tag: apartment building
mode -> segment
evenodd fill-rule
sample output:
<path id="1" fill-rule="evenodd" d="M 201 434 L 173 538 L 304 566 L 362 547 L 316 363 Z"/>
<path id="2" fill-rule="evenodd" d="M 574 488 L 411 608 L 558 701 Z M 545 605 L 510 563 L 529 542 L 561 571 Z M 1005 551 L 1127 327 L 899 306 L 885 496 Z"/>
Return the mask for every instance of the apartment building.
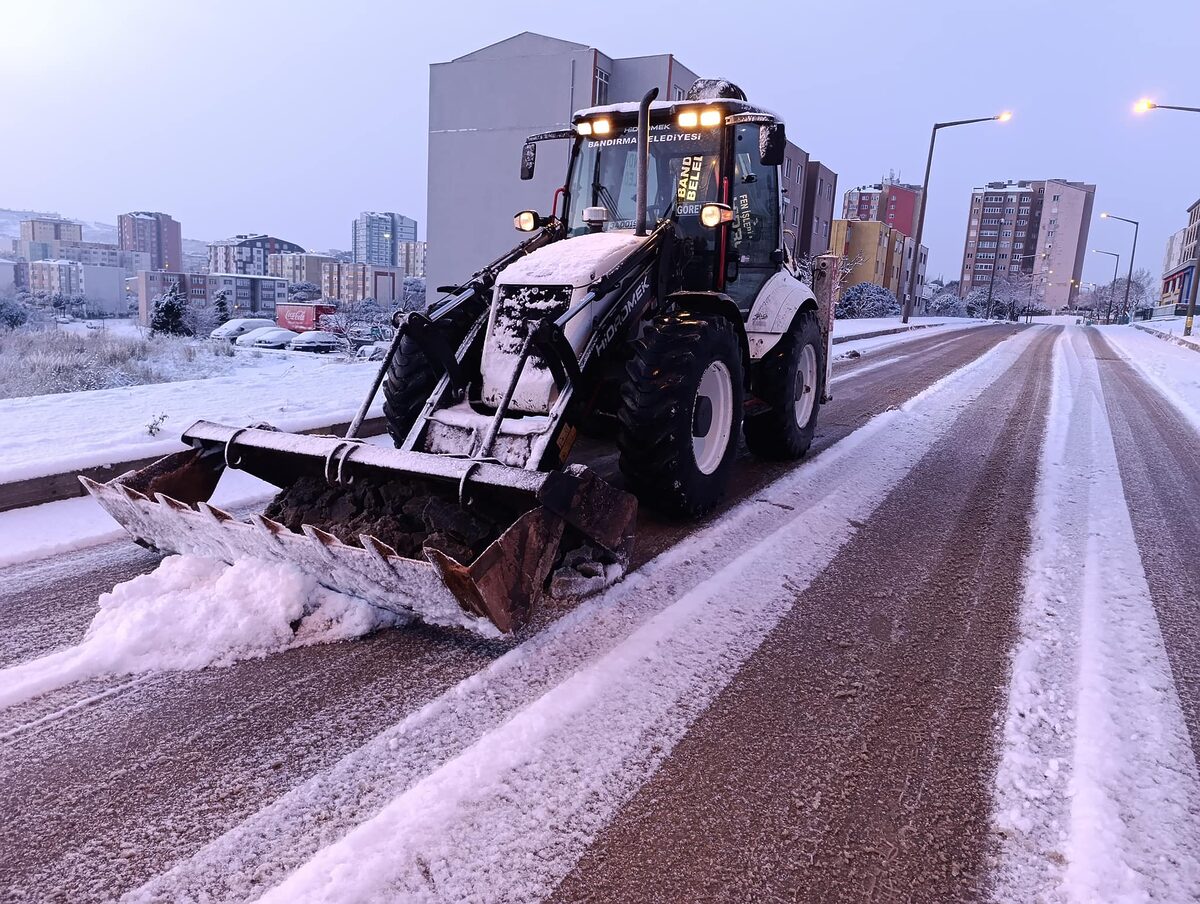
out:
<path id="1" fill-rule="evenodd" d="M 298 245 L 265 234 L 240 234 L 227 239 L 209 244 L 209 272 L 215 274 L 237 274 L 255 276 L 267 276 L 268 256 L 277 253 L 304 253 L 305 249 Z"/>
<path id="2" fill-rule="evenodd" d="M 427 243 L 422 241 L 406 241 L 399 244 L 397 266 L 409 277 L 426 277 L 426 267 Z"/>
<path id="3" fill-rule="evenodd" d="M 391 212 L 361 212 L 352 223 L 352 249 L 354 262 L 386 267 L 400 267 L 400 247 L 402 243 L 417 241 L 417 220 Z"/>
<path id="4" fill-rule="evenodd" d="M 780 172 L 780 184 L 782 203 L 782 227 L 786 246 L 791 251 L 798 255 L 801 247 L 801 234 L 807 221 L 804 217 L 804 197 L 807 184 L 807 169 L 809 154 L 789 139 L 786 144 L 784 159 Z"/>
<path id="5" fill-rule="evenodd" d="M 880 221 L 910 237 L 915 236 L 922 192 L 922 187 L 898 182 L 892 176 L 876 184 L 859 186 L 846 192 L 844 196 L 842 218 L 849 219 Z"/>
<path id="6" fill-rule="evenodd" d="M 804 226 L 800 233 L 800 252 L 815 257 L 830 250 L 834 215 L 837 174 L 822 162 L 809 159 L 806 168 L 806 181 L 801 219 Z"/>
<path id="7" fill-rule="evenodd" d="M 142 271 L 137 274 L 135 285 L 139 319 L 142 324 L 149 325 L 153 312 L 154 301 L 173 286 L 184 292 L 190 306 L 203 307 L 216 303 L 218 293 L 223 292 L 231 317 L 241 317 L 261 315 L 273 318 L 276 305 L 287 302 L 288 280 L 274 277 L 231 273 L 187 273 L 175 271 Z"/>
<path id="8" fill-rule="evenodd" d="M 43 260 L 30 262 L 28 266 L 29 291 L 36 294 L 71 296 L 82 296 L 86 298 L 88 312 L 111 315 L 124 313 L 127 308 L 125 293 L 125 271 L 121 268 L 91 265 L 69 260 Z"/>
<path id="9" fill-rule="evenodd" d="M 372 298 L 382 307 L 386 308 L 403 299 L 403 281 L 406 274 L 402 269 L 393 267 L 381 267 L 359 262 L 345 263 L 331 262 L 323 265 L 321 282 L 322 296 L 327 299 L 333 299 L 343 302 L 357 302 Z"/>
<path id="10" fill-rule="evenodd" d="M 833 220 L 830 250 L 846 258 L 862 257 L 859 262 L 843 281 L 843 290 L 862 281 L 888 288 L 899 300 L 903 300 L 915 260 L 917 268 L 917 299 L 923 298 L 928 250 L 923 244 L 917 253 L 914 239 L 880 221 L 849 219 Z"/>
<path id="11" fill-rule="evenodd" d="M 307 282 L 317 286 L 321 286 L 323 266 L 327 263 L 336 263 L 334 258 L 324 255 L 308 253 L 276 253 L 268 255 L 268 275 L 284 279 L 290 284 Z"/>
<path id="12" fill-rule="evenodd" d="M 994 271 L 1035 279 L 1046 305 L 1053 311 L 1074 304 L 1082 274 L 1096 186 L 1088 183 L 1051 179 L 993 182 L 973 190 L 970 203 L 959 293 L 964 296 L 973 288 L 988 285 Z"/>
<path id="13" fill-rule="evenodd" d="M 137 211 L 118 215 L 118 247 L 124 251 L 149 254 L 150 263 L 148 269 L 165 270 L 179 270 L 183 265 L 182 236 L 181 225 L 170 216 L 161 212 Z"/>
<path id="14" fill-rule="evenodd" d="M 34 242 L 70 241 L 83 242 L 82 228 L 81 224 L 59 218 L 32 218 L 20 221 L 20 240 Z"/>
<path id="15" fill-rule="evenodd" d="M 154 301 L 173 287 L 178 288 L 185 294 L 189 304 L 203 306 L 209 303 L 206 275 L 174 271 L 152 270 L 141 270 L 127 284 L 127 291 L 132 293 L 137 300 L 139 322 L 148 326 L 152 317 Z"/>
<path id="16" fill-rule="evenodd" d="M 1190 300 L 1193 281 L 1196 277 L 1196 259 L 1200 237 L 1200 200 L 1196 200 L 1188 209 L 1188 226 L 1174 234 L 1169 240 L 1162 278 L 1161 305 L 1187 305 Z"/>

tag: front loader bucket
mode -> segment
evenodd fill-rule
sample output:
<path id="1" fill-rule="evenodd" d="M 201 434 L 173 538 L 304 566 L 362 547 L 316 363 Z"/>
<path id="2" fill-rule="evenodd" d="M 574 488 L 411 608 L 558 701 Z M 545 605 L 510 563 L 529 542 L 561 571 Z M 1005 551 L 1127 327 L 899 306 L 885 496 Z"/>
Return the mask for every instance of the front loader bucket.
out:
<path id="1" fill-rule="evenodd" d="M 553 568 L 566 524 L 625 562 L 631 549 L 636 501 L 578 465 L 560 472 L 532 472 L 487 462 L 394 450 L 339 438 L 288 434 L 261 427 L 235 429 L 199 421 L 183 437 L 193 447 L 102 484 L 81 476 L 85 488 L 138 542 L 164 551 L 205 555 L 231 563 L 244 557 L 291 563 L 330 589 L 358 597 L 383 609 L 412 614 L 431 624 L 464 626 L 483 633 L 510 632 L 526 623 Z M 477 555 L 450 532 L 433 532 L 405 555 L 374 534 L 391 532 L 411 547 L 415 535 L 396 531 L 395 527 L 421 507 L 425 487 L 432 491 L 424 510 L 457 511 L 443 500 L 465 498 L 469 507 L 514 514 L 497 536 L 470 536 L 481 549 Z M 244 520 L 207 503 L 225 466 L 243 469 L 283 489 L 271 508 L 288 514 L 280 519 L 255 514 Z M 335 502 L 321 514 L 348 507 L 347 497 L 373 501 L 336 525 L 307 523 L 279 500 L 319 490 Z M 374 533 L 351 533 L 360 524 L 370 524 Z"/>

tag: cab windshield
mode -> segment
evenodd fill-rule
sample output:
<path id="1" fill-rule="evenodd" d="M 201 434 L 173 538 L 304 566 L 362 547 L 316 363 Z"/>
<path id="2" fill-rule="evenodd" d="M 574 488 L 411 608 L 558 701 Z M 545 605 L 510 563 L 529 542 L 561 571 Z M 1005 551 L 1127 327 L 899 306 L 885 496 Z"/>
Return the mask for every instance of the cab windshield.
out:
<path id="1" fill-rule="evenodd" d="M 680 130 L 670 123 L 650 126 L 648 183 L 647 188 L 647 219 L 650 226 L 673 213 L 678 217 L 681 232 L 690 233 L 699 230 L 698 214 L 702 204 L 719 200 L 719 159 L 722 129 Z M 589 231 L 581 216 L 586 207 L 604 207 L 609 212 L 605 230 L 628 229 L 635 227 L 637 168 L 637 127 L 630 126 L 612 137 L 583 137 L 571 175 L 568 229 L 572 236 Z"/>

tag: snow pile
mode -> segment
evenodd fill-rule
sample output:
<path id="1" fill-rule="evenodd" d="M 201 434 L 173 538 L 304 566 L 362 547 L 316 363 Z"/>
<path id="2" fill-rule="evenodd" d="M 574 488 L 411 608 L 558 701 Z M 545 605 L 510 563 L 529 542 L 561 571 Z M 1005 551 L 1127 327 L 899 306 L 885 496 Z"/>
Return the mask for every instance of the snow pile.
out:
<path id="1" fill-rule="evenodd" d="M 1194 349 L 1180 346 L 1151 333 L 1126 326 L 1100 327 L 1104 337 L 1114 349 L 1133 365 L 1200 432 L 1200 357 Z"/>
<path id="2" fill-rule="evenodd" d="M 538 249 L 506 268 L 498 281 L 500 285 L 558 285 L 583 286 L 604 275 L 647 239 L 628 233 L 614 231 L 588 234 L 555 242 Z"/>
<path id="3" fill-rule="evenodd" d="M 0 671 L 0 709 L 20 702 L 75 681 L 97 677 L 160 670 L 191 670 L 224 665 L 246 658 L 259 658 L 284 649 L 353 638 L 397 622 L 400 617 L 379 611 L 360 600 L 327 590 L 293 566 L 248 559 L 232 564 L 197 556 L 167 557 L 156 570 L 121 584 L 99 598 L 100 609 L 79 645 Z"/>

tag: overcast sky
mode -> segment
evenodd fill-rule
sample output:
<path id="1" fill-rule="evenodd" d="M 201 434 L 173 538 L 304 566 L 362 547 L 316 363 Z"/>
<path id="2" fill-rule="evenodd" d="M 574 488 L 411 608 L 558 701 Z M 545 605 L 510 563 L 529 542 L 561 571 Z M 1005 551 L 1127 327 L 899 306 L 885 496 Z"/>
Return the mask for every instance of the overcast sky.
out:
<path id="1" fill-rule="evenodd" d="M 349 221 L 362 209 L 394 210 L 425 221 L 428 67 L 527 29 L 591 45 L 614 57 L 671 52 L 695 72 L 732 78 L 756 101 L 785 115 L 790 137 L 839 173 L 839 193 L 894 170 L 906 181 L 920 182 L 931 123 L 1013 110 L 1014 119 L 941 132 L 925 233 L 931 252 L 930 275 L 952 278 L 959 268 L 970 188 L 994 179 L 1058 177 L 1098 184 L 1090 246 L 1128 254 L 1132 229 L 1097 217 L 1105 209 L 1142 222 L 1138 263 L 1158 275 L 1168 234 L 1186 224 L 1186 207 L 1200 196 L 1200 115 L 1162 111 L 1135 117 L 1131 103 L 1144 94 L 1165 103 L 1200 106 L 1200 81 L 1195 76 L 1200 13 L 1198 0 L 1057 0 L 862 2 L 541 2 L 377 2 L 333 0 L 0 0 L 0 112 L 0 207 L 39 209 L 110 223 L 125 209 L 159 209 L 175 215 L 189 238 L 212 239 L 240 232 L 266 231 L 314 249 L 349 247 Z M 1084 279 L 1111 279 L 1111 259 L 1091 254 Z"/>

